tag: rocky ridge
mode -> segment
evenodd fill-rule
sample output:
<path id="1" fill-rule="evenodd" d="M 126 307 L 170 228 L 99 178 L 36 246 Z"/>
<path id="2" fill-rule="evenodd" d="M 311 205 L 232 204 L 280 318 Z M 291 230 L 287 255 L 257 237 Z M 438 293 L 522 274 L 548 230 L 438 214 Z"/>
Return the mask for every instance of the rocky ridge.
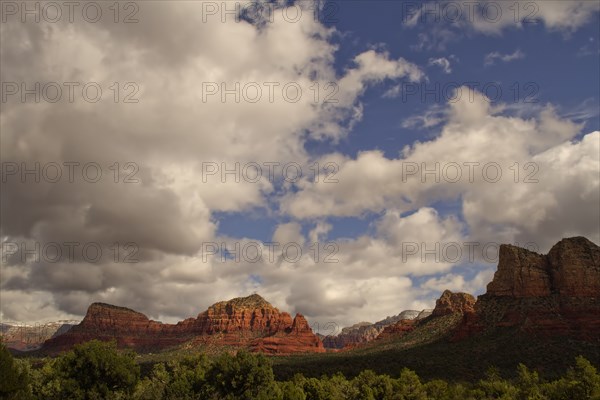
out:
<path id="1" fill-rule="evenodd" d="M 1 340 L 9 349 L 13 349 L 21 351 L 29 351 L 39 349 L 46 340 L 61 335 L 79 323 L 79 321 L 65 320 L 52 322 L 31 324 L 24 324 L 16 322 L 6 322 L 0 323 Z"/>
<path id="2" fill-rule="evenodd" d="M 325 347 L 331 349 L 346 349 L 355 347 L 362 344 L 370 342 L 378 338 L 385 329 L 401 321 L 415 320 L 427 317 L 433 310 L 424 310 L 420 311 L 412 310 L 406 310 L 395 316 L 389 316 L 382 320 L 374 323 L 366 322 L 361 322 L 351 326 L 343 328 L 338 335 L 332 335 L 321 337 Z"/>
<path id="3" fill-rule="evenodd" d="M 101 303 L 95 303 L 90 306 L 83 321 L 68 332 L 44 343 L 43 350 L 52 353 L 66 350 L 79 343 L 94 339 L 105 340 L 116 340 L 120 347 L 132 348 L 141 352 L 154 351 L 190 343 L 197 345 L 230 346 L 271 353 L 319 352 L 325 351 L 321 342 L 312 331 L 304 317 L 299 313 L 293 318 L 287 312 L 281 312 L 257 294 L 242 298 L 238 298 L 214 304 L 195 318 L 189 318 L 176 324 L 165 324 L 151 320 L 143 314 L 127 308 Z"/>

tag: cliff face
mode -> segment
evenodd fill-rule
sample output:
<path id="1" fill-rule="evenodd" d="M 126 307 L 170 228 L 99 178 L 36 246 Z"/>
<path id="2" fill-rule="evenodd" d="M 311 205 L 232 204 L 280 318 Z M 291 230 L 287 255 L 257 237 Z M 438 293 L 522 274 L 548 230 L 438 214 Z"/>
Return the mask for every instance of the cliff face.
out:
<path id="1" fill-rule="evenodd" d="M 321 342 L 312 331 L 304 317 L 298 313 L 294 319 L 287 313 L 281 312 L 258 295 L 254 295 L 244 298 L 238 298 L 214 304 L 195 318 L 190 318 L 173 325 L 150 320 L 144 314 L 125 308 L 96 302 L 90 306 L 83 321 L 64 334 L 45 342 L 43 348 L 48 352 L 56 352 L 68 349 L 75 344 L 95 339 L 104 340 L 116 340 L 119 346 L 132 348 L 138 351 L 154 351 L 187 343 L 240 347 L 272 353 L 315 352 L 325 351 Z"/>
<path id="2" fill-rule="evenodd" d="M 256 294 L 245 298 L 241 298 L 217 303 L 211 306 L 205 311 L 199 315 L 194 323 L 195 330 L 203 334 L 226 333 L 246 332 L 256 336 L 260 336 L 271 335 L 289 328 L 294 323 L 289 313 L 281 312 Z"/>
<path id="3" fill-rule="evenodd" d="M 550 251 L 547 256 L 548 261 L 550 268 L 550 275 L 554 293 L 555 292 L 561 296 L 582 297 L 600 297 L 600 247 L 582 236 L 570 239 L 564 239 L 555 245 Z"/>
<path id="4" fill-rule="evenodd" d="M 130 347 L 140 351 L 144 351 L 159 348 L 163 348 L 179 344 L 190 338 L 191 330 L 185 326 L 164 324 L 149 319 L 143 314 L 127 308 L 115 306 L 103 303 L 94 303 L 89 306 L 86 315 L 80 324 L 74 326 L 67 332 L 46 341 L 43 346 L 43 350 L 53 353 L 68 350 L 74 345 L 94 339 L 107 341 L 115 340 L 120 347 Z"/>
<path id="5" fill-rule="evenodd" d="M 539 334 L 568 336 L 596 340 L 600 335 L 600 247 L 583 237 L 576 237 L 562 240 L 554 246 L 547 255 L 542 255 L 509 245 L 502 245 L 500 249 L 498 269 L 487 289 L 487 293 L 479 297 L 475 307 L 477 318 L 464 326 L 465 331 L 474 331 L 496 327 L 518 327 L 522 330 Z"/>
<path id="6" fill-rule="evenodd" d="M 498 269 L 494 276 L 493 281 L 487 286 L 487 294 L 491 296 L 532 297 L 547 297 L 553 295 L 558 295 L 564 297 L 597 297 L 600 292 L 600 247 L 583 237 L 576 237 L 562 240 L 552 247 L 548 255 L 541 255 L 524 249 L 509 245 L 502 245 L 500 248 Z"/>
<path id="7" fill-rule="evenodd" d="M 494 296 L 506 296 L 519 298 L 523 297 L 548 296 L 551 292 L 550 272 L 547 257 L 512 245 L 501 245 L 499 253 L 499 262 L 497 271 L 492 282 L 488 284 L 487 293 Z"/>
<path id="8" fill-rule="evenodd" d="M 312 352 L 325 352 L 322 342 L 312 331 L 308 323 L 302 314 L 297 314 L 292 322 L 291 326 L 286 328 L 282 331 L 278 331 L 273 335 L 259 338 L 249 343 L 249 348 L 254 351 L 258 351 L 275 354 L 301 353 Z"/>

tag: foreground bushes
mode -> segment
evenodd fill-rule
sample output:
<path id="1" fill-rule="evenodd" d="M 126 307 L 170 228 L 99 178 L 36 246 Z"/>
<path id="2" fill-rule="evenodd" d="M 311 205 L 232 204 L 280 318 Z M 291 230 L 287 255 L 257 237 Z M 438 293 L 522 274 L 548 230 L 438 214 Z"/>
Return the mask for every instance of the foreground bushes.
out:
<path id="1" fill-rule="evenodd" d="M 519 364 L 516 380 L 504 380 L 494 369 L 488 371 L 486 377 L 475 384 L 451 383 L 441 380 L 422 382 L 416 373 L 405 368 L 398 377 L 379 375 L 368 369 L 351 380 L 339 373 L 329 377 L 307 378 L 299 374 L 289 381 L 276 382 L 270 361 L 266 356 L 239 352 L 235 355 L 225 354 L 213 359 L 200 355 L 156 364 L 148 376 L 140 380 L 140 369 L 136 362 L 134 353 L 117 351 L 115 344 L 92 341 L 78 346 L 59 357 L 33 369 L 27 360 L 15 360 L 2 345 L 0 349 L 0 399 L 59 399 L 94 400 L 98 399 L 181 400 L 191 399 L 298 400 L 344 399 L 355 400 L 449 400 L 453 399 L 556 400 L 590 399 L 600 400 L 600 375 L 591 363 L 582 357 L 576 358 L 574 366 L 560 379 L 549 382 L 542 381 L 537 373 Z"/>

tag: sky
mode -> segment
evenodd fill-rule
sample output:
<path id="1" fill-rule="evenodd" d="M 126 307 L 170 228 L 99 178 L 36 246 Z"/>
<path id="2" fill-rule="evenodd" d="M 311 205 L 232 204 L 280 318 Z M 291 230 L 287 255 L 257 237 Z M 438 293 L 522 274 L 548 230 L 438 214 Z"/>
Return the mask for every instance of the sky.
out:
<path id="1" fill-rule="evenodd" d="M 0 119 L 1 176 L 0 233 L 2 248 L 0 318 L 4 321 L 35 322 L 83 318 L 89 303 L 100 301 L 131 308 L 167 323 L 196 315 L 217 301 L 258 293 L 281 310 L 305 315 L 315 330 L 323 332 L 362 321 L 374 322 L 404 310 L 432 308 L 443 289 L 483 294 L 497 266 L 499 243 L 516 244 L 544 254 L 561 238 L 581 235 L 600 243 L 600 20 L 599 1 L 374 1 L 305 2 L 183 1 L 77 2 L 71 8 L 60 2 L 2 2 L 0 33 L 0 76 L 2 92 Z"/>

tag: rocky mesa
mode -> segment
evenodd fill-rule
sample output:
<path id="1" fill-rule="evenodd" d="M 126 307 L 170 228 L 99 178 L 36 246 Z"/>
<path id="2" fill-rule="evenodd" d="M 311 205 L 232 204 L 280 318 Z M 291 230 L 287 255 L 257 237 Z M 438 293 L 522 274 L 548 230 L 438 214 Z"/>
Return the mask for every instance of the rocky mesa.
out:
<path id="1" fill-rule="evenodd" d="M 522 331 L 542 335 L 563 336 L 596 341 L 600 336 L 600 247 L 584 237 L 565 238 L 553 246 L 547 255 L 540 254 L 511 245 L 500 246 L 498 267 L 493 279 L 487 286 L 487 292 L 479 297 L 474 306 L 474 313 L 467 313 L 458 335 L 460 337 L 484 330 L 505 327 L 516 327 Z"/>
<path id="2" fill-rule="evenodd" d="M 189 318 L 176 324 L 166 324 L 151 320 L 143 314 L 127 308 L 101 303 L 95 303 L 90 306 L 83 321 L 64 334 L 46 341 L 42 349 L 49 354 L 66 350 L 77 344 L 94 339 L 105 340 L 115 340 L 120 347 L 132 348 L 140 352 L 156 351 L 183 345 L 196 345 L 229 346 L 270 353 L 325 352 L 322 342 L 312 331 L 305 318 L 299 313 L 293 319 L 288 313 L 280 311 L 258 295 L 248 296 L 214 304 L 195 318 Z"/>

